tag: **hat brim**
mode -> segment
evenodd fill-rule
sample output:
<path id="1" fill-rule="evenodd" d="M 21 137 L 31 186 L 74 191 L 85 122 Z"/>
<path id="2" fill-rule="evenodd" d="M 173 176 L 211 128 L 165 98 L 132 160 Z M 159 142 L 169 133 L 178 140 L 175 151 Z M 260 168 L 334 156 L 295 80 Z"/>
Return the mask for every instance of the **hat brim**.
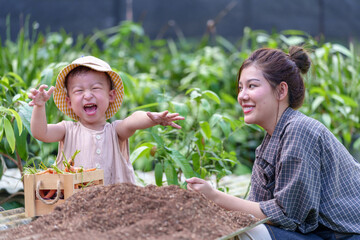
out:
<path id="1" fill-rule="evenodd" d="M 122 103 L 124 95 L 124 88 L 122 80 L 119 74 L 113 71 L 108 68 L 93 64 L 89 63 L 84 63 L 80 64 L 76 63 L 72 63 L 65 67 L 61 71 L 57 77 L 54 94 L 54 101 L 59 110 L 74 120 L 79 121 L 79 118 L 74 112 L 70 107 L 69 109 L 66 99 L 67 95 L 65 85 L 65 80 L 70 71 L 79 66 L 85 66 L 90 68 L 96 71 L 108 73 L 112 81 L 113 88 L 116 92 L 115 96 L 115 100 L 113 102 L 109 103 L 109 107 L 105 113 L 107 119 L 108 119 L 115 115 L 119 109 Z"/>

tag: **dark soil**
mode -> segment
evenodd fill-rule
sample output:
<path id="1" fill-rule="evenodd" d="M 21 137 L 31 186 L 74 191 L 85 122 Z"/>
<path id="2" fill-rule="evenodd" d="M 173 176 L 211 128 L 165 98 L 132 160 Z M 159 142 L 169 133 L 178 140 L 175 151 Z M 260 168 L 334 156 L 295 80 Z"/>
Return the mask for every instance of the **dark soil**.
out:
<path id="1" fill-rule="evenodd" d="M 182 189 L 177 186 L 156 187 L 152 185 L 141 187 L 130 184 L 114 184 L 116 185 L 90 187 L 68 198 L 64 204 L 57 206 L 53 212 L 38 218 L 31 223 L 17 228 L 1 232 L 0 239 L 64 239 L 68 240 L 114 239 L 215 239 L 228 234 L 259 221 L 252 216 L 238 212 L 224 210 L 207 199 L 202 195 L 195 192 Z"/>

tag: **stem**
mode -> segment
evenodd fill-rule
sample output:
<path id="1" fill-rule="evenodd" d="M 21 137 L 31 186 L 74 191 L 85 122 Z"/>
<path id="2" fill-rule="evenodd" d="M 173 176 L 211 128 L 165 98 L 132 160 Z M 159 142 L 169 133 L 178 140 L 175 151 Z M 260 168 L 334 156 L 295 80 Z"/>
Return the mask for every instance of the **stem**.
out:
<path id="1" fill-rule="evenodd" d="M 13 162 L 17 165 L 17 160 L 16 160 L 10 156 L 4 153 L 0 153 L 2 155 L 7 158 Z"/>
<path id="2" fill-rule="evenodd" d="M 23 175 L 23 168 L 21 160 L 21 158 L 18 153 L 17 151 L 16 153 L 17 161 L 17 165 L 22 175 Z"/>
<path id="3" fill-rule="evenodd" d="M 10 160 L 16 164 L 20 172 L 22 177 L 22 182 L 23 180 L 23 169 L 20 156 L 19 156 L 18 152 L 15 152 L 16 154 L 17 159 L 12 158 L 12 157 L 7 154 L 3 153 L 0 153 L 2 155 Z"/>
<path id="4" fill-rule="evenodd" d="M 0 201 L 0 205 L 1 205 L 6 202 L 10 200 L 12 198 L 18 195 L 24 195 L 24 192 L 17 192 Z"/>

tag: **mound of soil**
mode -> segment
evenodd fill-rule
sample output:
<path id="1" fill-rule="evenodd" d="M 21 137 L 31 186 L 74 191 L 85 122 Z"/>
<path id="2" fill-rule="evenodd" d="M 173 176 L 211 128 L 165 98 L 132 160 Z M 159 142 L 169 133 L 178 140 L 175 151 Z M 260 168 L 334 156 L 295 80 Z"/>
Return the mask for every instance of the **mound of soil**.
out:
<path id="1" fill-rule="evenodd" d="M 68 240 L 112 239 L 215 239 L 229 234 L 239 229 L 251 225 L 259 220 L 244 213 L 224 210 L 198 193 L 182 189 L 177 186 L 156 187 L 152 185 L 141 187 L 130 184 L 115 184 L 115 185 L 91 187 L 73 195 L 61 205 L 57 206 L 53 212 L 38 218 L 31 223 L 17 228 L 8 230 L 1 233 L 0 239 L 64 239 Z"/>

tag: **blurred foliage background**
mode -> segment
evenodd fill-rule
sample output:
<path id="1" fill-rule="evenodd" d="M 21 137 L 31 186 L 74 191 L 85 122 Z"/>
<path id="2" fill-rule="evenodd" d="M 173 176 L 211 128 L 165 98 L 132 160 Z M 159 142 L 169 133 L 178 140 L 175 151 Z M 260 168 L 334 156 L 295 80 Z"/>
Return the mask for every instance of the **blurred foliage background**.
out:
<path id="1" fill-rule="evenodd" d="M 187 119 L 179 122 L 181 130 L 159 126 L 137 132 L 130 139 L 131 160 L 135 169 L 143 171 L 155 170 L 156 183 L 160 186 L 165 182 L 164 174 L 168 184 L 184 184 L 181 176 L 190 177 L 195 175 L 203 178 L 215 174 L 218 181 L 224 176 L 232 173 L 240 175 L 250 173 L 254 157 L 254 150 L 260 144 L 265 133 L 260 127 L 244 124 L 242 112 L 236 99 L 237 93 L 237 84 L 236 77 L 239 67 L 252 51 L 260 47 L 278 48 L 287 51 L 290 45 L 303 45 L 309 51 L 313 64 L 305 80 L 307 88 L 305 102 L 300 111 L 320 121 L 331 130 L 353 155 L 358 161 L 360 157 L 360 93 L 360 67 L 359 46 L 353 42 L 341 45 L 314 38 L 302 31 L 292 30 L 271 33 L 244 28 L 243 37 L 234 42 L 217 35 L 206 34 L 201 40 L 185 39 L 180 35 L 175 39 L 151 39 L 145 34 L 141 24 L 126 21 L 117 26 L 96 32 L 92 35 L 75 37 L 65 31 L 42 33 L 38 32 L 35 25 L 27 22 L 14 42 L 9 37 L 0 40 L 0 159 L 0 180 L 5 166 L 9 168 L 17 167 L 21 170 L 26 167 L 43 163 L 50 166 L 54 161 L 57 153 L 57 143 L 42 143 L 32 137 L 29 126 L 32 108 L 27 105 L 29 101 L 27 94 L 30 88 L 35 88 L 42 84 L 53 85 L 61 68 L 82 55 L 93 55 L 107 61 L 115 71 L 119 72 L 124 82 L 126 95 L 121 109 L 111 120 L 124 118 L 136 110 L 178 112 Z M 55 123 L 67 118 L 57 109 L 52 99 L 47 104 L 47 119 L 49 123 Z"/>

